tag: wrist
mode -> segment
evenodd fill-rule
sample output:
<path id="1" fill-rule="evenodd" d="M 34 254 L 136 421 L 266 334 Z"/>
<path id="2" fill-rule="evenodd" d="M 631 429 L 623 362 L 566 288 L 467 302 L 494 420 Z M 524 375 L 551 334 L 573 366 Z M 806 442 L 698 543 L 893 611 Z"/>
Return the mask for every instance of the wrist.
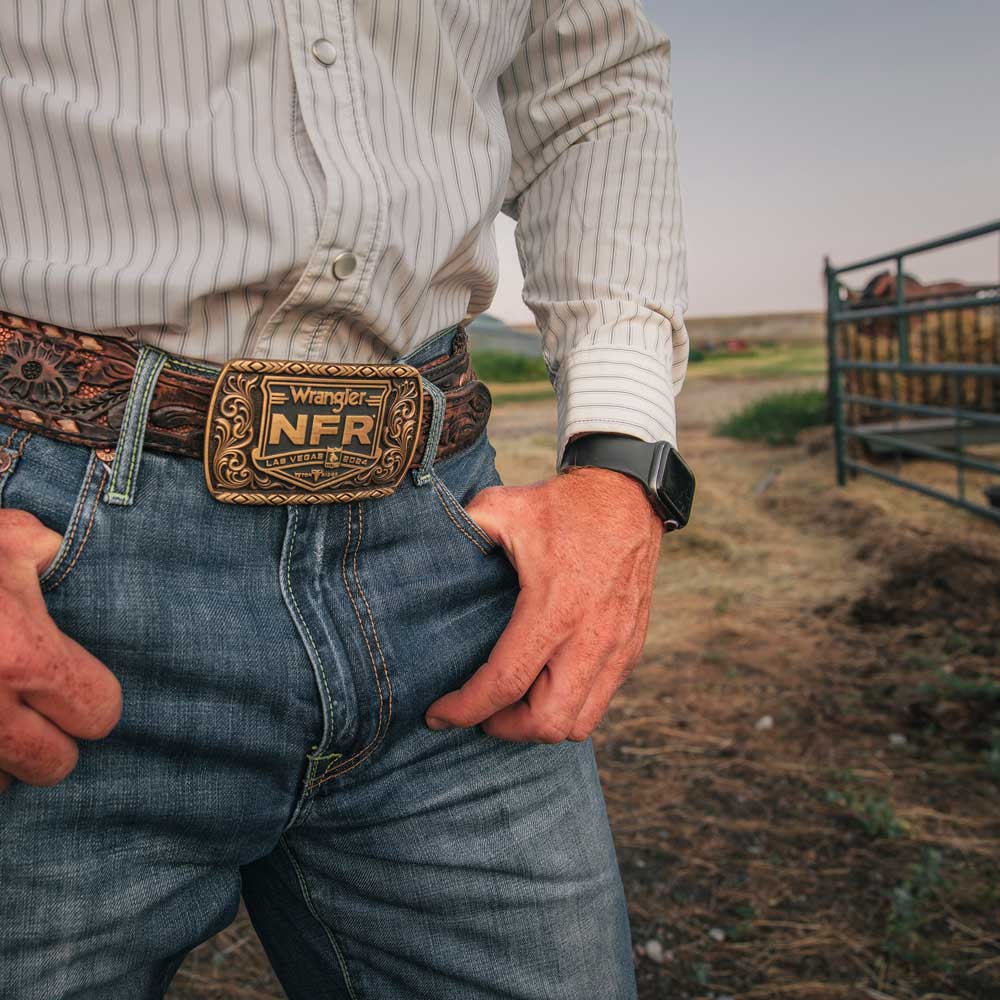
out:
<path id="1" fill-rule="evenodd" d="M 620 516 L 624 514 L 638 524 L 655 526 L 658 530 L 663 531 L 663 521 L 654 508 L 642 484 L 630 475 L 615 470 L 588 466 L 574 466 L 561 470 L 561 475 L 586 486 L 590 495 L 587 501 L 602 503 L 606 509 L 612 509 Z"/>

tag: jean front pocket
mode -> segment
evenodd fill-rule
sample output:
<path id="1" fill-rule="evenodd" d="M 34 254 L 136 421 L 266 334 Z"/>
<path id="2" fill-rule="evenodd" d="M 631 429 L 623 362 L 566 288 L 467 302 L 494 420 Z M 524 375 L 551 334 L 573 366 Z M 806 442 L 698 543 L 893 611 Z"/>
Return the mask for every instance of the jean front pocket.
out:
<path id="1" fill-rule="evenodd" d="M 0 508 L 27 511 L 61 537 L 61 543 L 53 559 L 40 575 L 39 581 L 43 592 L 50 592 L 63 583 L 77 567 L 93 534 L 109 470 L 93 449 L 65 443 L 0 425 L 0 466 L 5 467 L 0 482 Z"/>
<path id="2" fill-rule="evenodd" d="M 437 472 L 432 472 L 432 485 L 444 512 L 452 522 L 455 528 L 485 556 L 490 554 L 497 548 L 497 544 L 472 517 Z"/>
<path id="3" fill-rule="evenodd" d="M 467 511 L 466 507 L 477 494 L 488 488 L 503 485 L 496 464 L 496 453 L 485 432 L 480 437 L 466 449 L 436 463 L 431 472 L 431 481 L 426 489 L 433 489 L 438 506 L 447 519 L 452 530 L 486 557 L 500 547 L 483 529 Z"/>

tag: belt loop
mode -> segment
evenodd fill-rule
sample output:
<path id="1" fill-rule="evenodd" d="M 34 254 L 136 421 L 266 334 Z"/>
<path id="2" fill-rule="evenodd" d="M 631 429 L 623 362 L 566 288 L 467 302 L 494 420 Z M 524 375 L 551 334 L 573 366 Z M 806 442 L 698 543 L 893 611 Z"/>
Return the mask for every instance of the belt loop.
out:
<path id="1" fill-rule="evenodd" d="M 128 506 L 133 504 L 136 484 L 150 406 L 157 379 L 167 359 L 166 354 L 154 348 L 144 345 L 139 348 L 135 371 L 126 404 L 108 486 L 104 496 L 105 502 L 111 505 Z"/>
<path id="2" fill-rule="evenodd" d="M 431 482 L 431 470 L 436 457 L 438 447 L 443 427 L 446 404 L 445 396 L 439 387 L 423 377 L 421 379 L 424 388 L 431 398 L 432 414 L 424 453 L 420 466 L 412 472 L 413 479 L 416 486 L 424 486 Z"/>

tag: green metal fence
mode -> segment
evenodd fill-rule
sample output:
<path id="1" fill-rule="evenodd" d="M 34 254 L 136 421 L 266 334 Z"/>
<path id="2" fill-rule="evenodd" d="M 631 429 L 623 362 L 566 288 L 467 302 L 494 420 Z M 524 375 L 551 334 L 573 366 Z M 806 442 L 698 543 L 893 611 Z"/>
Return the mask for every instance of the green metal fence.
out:
<path id="1" fill-rule="evenodd" d="M 838 484 L 846 485 L 849 476 L 865 474 L 973 512 L 1000 524 L 1000 274 L 993 284 L 968 285 L 955 282 L 924 287 L 908 275 L 905 263 L 915 255 L 1000 234 L 999 221 L 837 268 L 826 260 L 830 405 L 834 422 Z M 841 276 L 882 266 L 888 269 L 871 281 L 863 293 L 849 290 Z"/>

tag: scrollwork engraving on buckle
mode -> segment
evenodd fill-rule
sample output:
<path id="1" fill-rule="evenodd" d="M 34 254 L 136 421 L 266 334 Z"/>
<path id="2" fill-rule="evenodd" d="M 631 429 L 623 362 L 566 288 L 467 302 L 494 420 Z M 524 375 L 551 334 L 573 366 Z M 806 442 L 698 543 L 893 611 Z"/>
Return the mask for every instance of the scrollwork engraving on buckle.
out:
<path id="1" fill-rule="evenodd" d="M 240 359 L 227 363 L 216 382 L 206 428 L 204 462 L 208 491 L 221 502 L 244 504 L 330 503 L 385 496 L 396 489 L 410 465 L 418 443 L 423 401 L 420 373 L 409 365 L 338 364 Z"/>

